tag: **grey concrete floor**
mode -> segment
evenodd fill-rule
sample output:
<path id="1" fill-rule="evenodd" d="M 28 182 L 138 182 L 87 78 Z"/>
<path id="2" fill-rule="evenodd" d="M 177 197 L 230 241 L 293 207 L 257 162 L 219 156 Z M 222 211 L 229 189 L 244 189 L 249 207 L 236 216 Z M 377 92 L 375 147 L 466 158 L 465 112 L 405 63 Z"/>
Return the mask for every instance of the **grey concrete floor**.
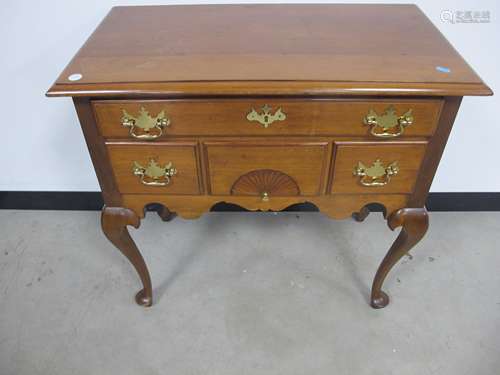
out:
<path id="1" fill-rule="evenodd" d="M 176 374 L 279 374 L 294 375 L 315 374 L 420 374 L 500 374 L 500 213 L 431 213 L 431 226 L 426 238 L 391 273 L 384 287 L 393 300 L 387 308 L 375 311 L 368 306 L 369 287 L 376 268 L 397 233 L 390 231 L 378 213 L 372 213 L 364 223 L 330 220 L 318 213 L 210 213 L 195 221 L 177 219 L 165 224 L 153 213 L 148 214 L 139 230 L 131 230 L 149 265 L 155 291 L 155 305 L 147 310 L 134 304 L 133 297 L 139 287 L 138 278 L 127 261 L 100 233 L 98 212 L 0 211 L 0 374 Z"/>

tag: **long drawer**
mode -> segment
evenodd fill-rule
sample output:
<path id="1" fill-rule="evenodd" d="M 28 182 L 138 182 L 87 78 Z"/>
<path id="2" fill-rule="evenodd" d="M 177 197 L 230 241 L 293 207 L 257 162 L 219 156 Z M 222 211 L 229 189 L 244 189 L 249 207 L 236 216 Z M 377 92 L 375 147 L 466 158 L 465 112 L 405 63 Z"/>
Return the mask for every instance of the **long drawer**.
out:
<path id="1" fill-rule="evenodd" d="M 407 100 L 403 99 L 323 100 L 315 99 L 311 100 L 289 99 L 285 100 L 269 99 L 220 99 L 216 100 L 146 100 L 142 101 L 126 100 L 120 101 L 112 100 L 92 101 L 100 133 L 106 138 L 123 138 L 145 140 L 159 140 L 171 136 L 307 136 L 366 136 L 379 140 L 410 136 L 431 136 L 436 128 L 442 104 L 440 99 Z"/>

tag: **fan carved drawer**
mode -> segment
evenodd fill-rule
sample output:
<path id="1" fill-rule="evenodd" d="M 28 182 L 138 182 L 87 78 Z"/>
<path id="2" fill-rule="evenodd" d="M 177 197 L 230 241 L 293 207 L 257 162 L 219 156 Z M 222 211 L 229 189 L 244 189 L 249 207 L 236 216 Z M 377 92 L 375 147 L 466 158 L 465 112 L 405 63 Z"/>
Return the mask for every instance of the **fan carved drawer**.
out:
<path id="1" fill-rule="evenodd" d="M 208 142 L 204 144 L 207 163 L 209 192 L 215 195 L 261 195 L 270 197 L 288 195 L 317 195 L 323 191 L 329 160 L 329 142 L 288 142 L 276 143 L 264 142 L 259 143 L 251 142 Z"/>

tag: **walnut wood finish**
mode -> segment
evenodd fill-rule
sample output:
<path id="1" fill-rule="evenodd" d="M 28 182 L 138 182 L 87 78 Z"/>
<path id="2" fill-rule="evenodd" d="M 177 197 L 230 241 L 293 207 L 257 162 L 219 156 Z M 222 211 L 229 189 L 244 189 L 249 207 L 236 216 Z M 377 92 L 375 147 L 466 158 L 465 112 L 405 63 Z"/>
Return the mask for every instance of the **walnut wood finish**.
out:
<path id="1" fill-rule="evenodd" d="M 119 7 L 113 9 L 49 90 L 47 96 L 72 96 L 106 204 L 102 214 L 102 227 L 106 236 L 130 261 L 140 276 L 143 286 L 136 299 L 140 305 L 150 306 L 152 302 L 151 280 L 142 256 L 128 233 L 127 225 L 138 227 L 146 207 L 154 208 L 165 222 L 177 215 L 187 219 L 197 218 L 219 202 L 233 203 L 249 210 L 281 210 L 295 203 L 310 202 L 329 218 L 342 219 L 351 215 L 360 222 L 366 218 L 371 204 L 382 205 L 390 228 L 403 228 L 378 269 L 372 286 L 371 305 L 375 308 L 385 307 L 389 300 L 381 287 L 388 273 L 398 260 L 422 238 L 428 226 L 428 216 L 423 207 L 463 95 L 492 95 L 491 91 L 415 5 L 340 5 L 221 5 L 199 6 Z M 362 120 L 371 108 L 380 114 L 392 105 L 399 116 L 411 108 L 414 121 L 399 138 L 385 139 L 374 137 Z M 170 126 L 163 128 L 163 137 L 147 142 L 133 138 L 121 123 L 123 109 L 133 116 L 142 106 L 154 117 L 162 110 L 170 118 Z M 352 171 L 359 161 L 369 167 L 378 158 L 385 164 L 398 161 L 399 171 L 385 186 L 363 187 Z M 177 171 L 167 186 L 145 186 L 131 169 L 135 160 L 145 167 L 151 158 L 161 165 L 171 162 Z M 287 114 L 285 121 L 276 121 L 266 128 L 245 118 L 252 107 L 258 112 L 266 104 Z M 83 76 L 74 82 L 67 77 L 77 73 Z M 436 66 L 449 67 L 450 73 L 439 71 Z"/>
<path id="2" fill-rule="evenodd" d="M 140 278 L 144 288 L 138 292 L 135 297 L 136 301 L 139 305 L 148 306 L 152 306 L 152 287 L 149 272 L 143 258 L 125 226 L 131 225 L 138 229 L 140 223 L 140 219 L 134 212 L 126 208 L 112 207 L 103 208 L 101 219 L 102 229 L 107 238 L 125 255 L 135 268 Z"/>
<path id="3" fill-rule="evenodd" d="M 428 215 L 425 208 L 403 208 L 391 214 L 388 219 L 388 224 L 391 230 L 401 226 L 402 228 L 400 233 L 383 260 L 376 274 L 372 285 L 371 300 L 372 307 L 377 308 L 384 308 L 389 302 L 389 298 L 387 294 L 381 290 L 384 281 L 387 275 L 392 268 L 399 260 L 404 255 L 419 242 L 426 232 L 428 228 Z"/>
<path id="4" fill-rule="evenodd" d="M 100 132 L 104 137 L 133 139 L 126 128 L 121 125 L 124 109 L 130 114 L 137 114 L 142 106 L 154 117 L 163 110 L 170 120 L 170 126 L 164 130 L 163 138 L 174 136 L 271 136 L 275 135 L 290 136 L 298 135 L 307 136 L 329 135 L 342 136 L 367 136 L 377 140 L 370 133 L 370 127 L 363 124 L 363 119 L 372 108 L 380 115 L 391 105 L 399 116 L 411 109 L 415 122 L 406 128 L 401 138 L 416 136 L 431 136 L 434 132 L 442 105 L 442 101 L 438 99 L 398 100 L 379 99 L 345 100 L 340 99 L 332 100 L 321 99 L 313 100 L 269 99 L 229 99 L 209 100 L 117 101 L 97 101 L 93 102 Z M 270 106 L 273 114 L 279 107 L 286 115 L 285 121 L 275 121 L 267 129 L 257 122 L 249 122 L 245 117 L 253 108 L 259 113 L 264 105 Z"/>

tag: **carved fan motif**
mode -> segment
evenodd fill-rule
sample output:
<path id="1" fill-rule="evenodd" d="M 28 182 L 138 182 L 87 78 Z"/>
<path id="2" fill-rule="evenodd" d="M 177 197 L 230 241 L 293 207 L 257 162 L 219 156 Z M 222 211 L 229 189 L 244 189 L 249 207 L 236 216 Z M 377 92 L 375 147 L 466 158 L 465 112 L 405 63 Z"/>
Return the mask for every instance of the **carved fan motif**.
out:
<path id="1" fill-rule="evenodd" d="M 295 180 L 286 174 L 278 171 L 267 169 L 255 170 L 239 177 L 233 185 L 231 189 L 231 195 L 261 195 L 265 193 L 271 196 L 285 196 L 298 195 L 300 194 L 300 190 Z"/>

